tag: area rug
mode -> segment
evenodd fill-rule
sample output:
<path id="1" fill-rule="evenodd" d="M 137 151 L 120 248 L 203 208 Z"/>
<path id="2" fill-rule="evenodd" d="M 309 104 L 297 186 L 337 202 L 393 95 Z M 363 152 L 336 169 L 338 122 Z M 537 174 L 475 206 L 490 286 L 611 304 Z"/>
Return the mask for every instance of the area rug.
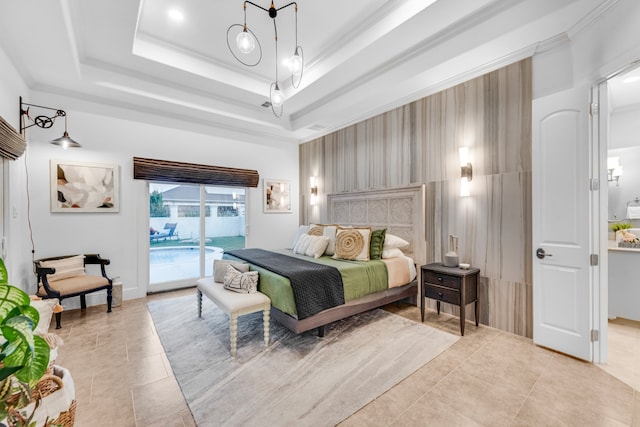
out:
<path id="1" fill-rule="evenodd" d="M 434 358 L 457 340 L 456 336 L 378 309 L 372 310 L 329 325 L 323 338 L 312 332 L 297 335 L 272 320 L 270 346 L 264 347 L 262 312 L 241 316 L 238 321 L 238 351 L 235 359 L 230 356 L 229 317 L 207 299 L 203 297 L 203 318 L 197 316 L 197 299 L 195 295 L 151 302 L 148 307 L 176 378 L 198 426 L 333 426 L 349 416 Z"/>

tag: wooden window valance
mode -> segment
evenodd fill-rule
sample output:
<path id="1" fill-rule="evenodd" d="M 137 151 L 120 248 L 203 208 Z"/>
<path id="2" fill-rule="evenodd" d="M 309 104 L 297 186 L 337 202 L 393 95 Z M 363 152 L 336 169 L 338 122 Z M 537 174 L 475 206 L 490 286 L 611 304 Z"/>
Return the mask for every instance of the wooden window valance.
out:
<path id="1" fill-rule="evenodd" d="M 142 179 L 151 181 L 172 182 L 199 184 L 205 184 L 221 186 L 250 187 L 257 187 L 259 182 L 259 175 L 257 171 L 253 170 L 232 168 L 198 164 L 133 157 L 133 167 L 134 179 Z"/>
<path id="2" fill-rule="evenodd" d="M 26 148 L 26 141 L 12 126 L 1 117 L 0 118 L 0 156 L 13 160 L 15 160 L 23 154 Z"/>

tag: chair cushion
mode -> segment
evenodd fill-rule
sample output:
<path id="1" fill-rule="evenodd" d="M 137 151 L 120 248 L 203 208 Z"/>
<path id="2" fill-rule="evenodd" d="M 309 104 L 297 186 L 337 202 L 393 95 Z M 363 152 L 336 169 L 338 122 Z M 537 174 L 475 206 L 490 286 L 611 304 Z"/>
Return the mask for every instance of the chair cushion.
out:
<path id="1" fill-rule="evenodd" d="M 60 280 L 49 282 L 50 287 L 59 292 L 61 297 L 67 295 L 79 293 L 109 285 L 109 281 L 104 276 L 82 275 Z M 46 293 L 41 286 L 39 293 L 41 295 L 46 295 Z"/>
<path id="2" fill-rule="evenodd" d="M 78 276 L 85 275 L 84 261 L 85 257 L 84 255 L 73 256 L 55 260 L 41 261 L 40 264 L 43 267 L 55 269 L 55 274 L 51 275 L 47 275 L 47 281 L 52 282 Z"/>
<path id="3" fill-rule="evenodd" d="M 259 307 L 267 303 L 270 303 L 270 299 L 265 295 L 259 292 L 248 294 L 242 294 L 224 289 L 223 283 L 215 282 L 213 277 L 205 277 L 197 281 L 197 289 L 214 302 L 217 306 L 228 314 L 238 312 L 253 307 Z"/>

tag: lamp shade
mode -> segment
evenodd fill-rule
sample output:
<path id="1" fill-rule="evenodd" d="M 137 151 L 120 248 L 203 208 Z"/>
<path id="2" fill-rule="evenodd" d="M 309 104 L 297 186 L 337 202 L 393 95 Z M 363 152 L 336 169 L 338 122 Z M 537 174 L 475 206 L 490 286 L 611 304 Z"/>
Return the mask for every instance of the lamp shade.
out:
<path id="1" fill-rule="evenodd" d="M 459 153 L 460 165 L 462 166 L 466 166 L 469 162 L 469 148 L 465 146 L 459 148 Z"/>
<path id="2" fill-rule="evenodd" d="M 273 106 L 277 108 L 278 107 L 282 106 L 284 102 L 284 97 L 281 90 L 279 88 L 277 84 L 276 84 L 274 89 L 271 94 L 271 102 Z"/>
<path id="3" fill-rule="evenodd" d="M 610 170 L 615 169 L 620 166 L 619 159 L 619 157 L 609 157 L 607 160 L 607 169 Z"/>
<path id="4" fill-rule="evenodd" d="M 238 48 L 243 54 L 247 54 L 252 52 L 255 48 L 255 38 L 245 29 L 237 35 L 236 39 L 236 43 Z"/>
<path id="5" fill-rule="evenodd" d="M 466 177 L 462 177 L 460 183 L 460 197 L 466 197 L 470 196 L 470 185 L 468 180 Z"/>
<path id="6" fill-rule="evenodd" d="M 50 141 L 51 144 L 60 146 L 64 149 L 71 148 L 77 148 L 82 147 L 80 146 L 82 145 L 70 138 L 67 131 L 65 131 L 62 137 Z"/>

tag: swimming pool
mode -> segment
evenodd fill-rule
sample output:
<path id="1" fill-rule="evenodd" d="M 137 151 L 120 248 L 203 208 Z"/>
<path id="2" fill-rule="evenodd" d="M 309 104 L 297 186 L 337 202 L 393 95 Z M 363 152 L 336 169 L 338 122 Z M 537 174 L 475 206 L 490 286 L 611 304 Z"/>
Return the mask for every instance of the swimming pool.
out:
<path id="1" fill-rule="evenodd" d="M 150 284 L 201 277 L 199 266 L 200 256 L 199 247 L 196 246 L 182 247 L 170 247 L 154 248 L 150 249 L 149 260 L 150 267 L 149 274 Z M 213 275 L 213 260 L 222 258 L 223 249 L 216 247 L 205 247 L 205 276 Z"/>

